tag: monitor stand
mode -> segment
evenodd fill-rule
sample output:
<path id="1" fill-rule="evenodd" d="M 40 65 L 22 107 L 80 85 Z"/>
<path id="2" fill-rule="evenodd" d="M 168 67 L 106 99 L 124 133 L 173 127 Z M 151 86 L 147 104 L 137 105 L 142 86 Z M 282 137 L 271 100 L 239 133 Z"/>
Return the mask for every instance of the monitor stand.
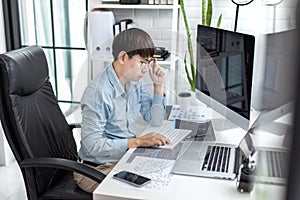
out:
<path id="1" fill-rule="evenodd" d="M 292 129 L 291 125 L 285 123 L 277 122 L 271 122 L 271 123 L 264 125 L 258 128 L 260 129 L 278 136 L 284 136 L 282 144 L 283 147 L 289 148 L 292 136 L 292 132 L 291 129 Z"/>
<path id="2" fill-rule="evenodd" d="M 264 124 L 262 123 L 260 127 L 259 125 L 259 129 L 271 133 L 275 135 L 281 136 L 286 134 L 290 126 L 291 125 L 285 124 L 287 123 L 275 122 L 270 122 L 272 123 Z"/>

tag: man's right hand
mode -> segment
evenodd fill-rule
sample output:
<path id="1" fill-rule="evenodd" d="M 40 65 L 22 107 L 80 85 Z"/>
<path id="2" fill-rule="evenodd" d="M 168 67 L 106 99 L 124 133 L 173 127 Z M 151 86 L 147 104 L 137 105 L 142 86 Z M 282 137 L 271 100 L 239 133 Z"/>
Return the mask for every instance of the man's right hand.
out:
<path id="1" fill-rule="evenodd" d="M 153 132 L 151 132 L 143 136 L 136 138 L 132 138 L 128 139 L 128 148 L 145 147 L 162 146 L 171 143 L 169 139 L 160 134 Z"/>

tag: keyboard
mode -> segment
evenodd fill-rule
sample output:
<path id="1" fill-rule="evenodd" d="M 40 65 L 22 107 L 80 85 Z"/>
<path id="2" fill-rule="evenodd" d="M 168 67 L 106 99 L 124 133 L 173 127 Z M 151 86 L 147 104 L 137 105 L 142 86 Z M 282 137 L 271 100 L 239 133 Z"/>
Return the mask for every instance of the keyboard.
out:
<path id="1" fill-rule="evenodd" d="M 167 138 L 171 141 L 171 144 L 166 145 L 162 146 L 157 147 L 159 148 L 163 148 L 172 149 L 179 143 L 187 137 L 192 132 L 191 130 L 183 129 L 163 129 L 159 131 L 159 133 Z"/>
<path id="2" fill-rule="evenodd" d="M 207 148 L 207 149 L 204 161 L 202 166 L 202 170 L 204 171 L 221 172 L 228 172 L 229 163 L 230 155 L 230 149 L 229 147 L 219 146 L 210 146 L 210 144 Z"/>
<path id="3" fill-rule="evenodd" d="M 288 159 L 288 152 L 284 151 L 266 150 L 258 150 L 258 156 L 259 160 L 257 163 L 258 175 L 261 176 L 269 177 L 282 178 L 287 178 L 288 174 L 287 175 L 286 163 Z"/>

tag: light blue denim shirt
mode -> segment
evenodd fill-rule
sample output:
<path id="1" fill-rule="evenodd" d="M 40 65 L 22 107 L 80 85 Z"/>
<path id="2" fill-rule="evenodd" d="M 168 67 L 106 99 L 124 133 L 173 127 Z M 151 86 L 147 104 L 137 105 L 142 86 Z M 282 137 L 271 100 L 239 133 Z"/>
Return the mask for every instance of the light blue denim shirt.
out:
<path id="1" fill-rule="evenodd" d="M 123 156 L 127 149 L 128 141 L 127 139 L 136 137 L 135 124 L 140 112 L 144 119 L 153 126 L 160 126 L 163 120 L 165 104 L 165 97 L 155 94 L 151 95 L 144 87 L 142 79 L 138 82 L 128 81 L 126 84 L 126 93 L 120 83 L 118 78 L 111 64 L 92 81 L 90 83 L 86 89 L 81 100 L 82 119 L 81 128 L 81 146 L 79 151 L 79 155 L 81 159 L 101 164 L 108 162 L 116 162 Z"/>

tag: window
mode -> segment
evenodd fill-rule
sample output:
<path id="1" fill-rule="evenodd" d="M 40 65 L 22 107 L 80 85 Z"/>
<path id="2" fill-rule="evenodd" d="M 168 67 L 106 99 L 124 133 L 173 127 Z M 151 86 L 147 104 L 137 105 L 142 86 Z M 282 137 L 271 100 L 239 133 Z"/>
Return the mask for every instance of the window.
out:
<path id="1" fill-rule="evenodd" d="M 77 81 L 79 76 L 84 76 L 79 72 L 87 62 L 87 55 L 84 32 L 85 17 L 87 9 L 87 0 L 18 0 L 19 7 L 21 44 L 23 46 L 33 45 L 37 44 L 43 48 L 47 57 L 49 68 L 50 79 L 56 94 L 59 101 L 67 103 L 75 103 L 80 101 L 81 94 L 76 94 L 76 87 L 80 85 Z M 69 107 L 66 103 L 63 109 L 65 111 Z"/>

